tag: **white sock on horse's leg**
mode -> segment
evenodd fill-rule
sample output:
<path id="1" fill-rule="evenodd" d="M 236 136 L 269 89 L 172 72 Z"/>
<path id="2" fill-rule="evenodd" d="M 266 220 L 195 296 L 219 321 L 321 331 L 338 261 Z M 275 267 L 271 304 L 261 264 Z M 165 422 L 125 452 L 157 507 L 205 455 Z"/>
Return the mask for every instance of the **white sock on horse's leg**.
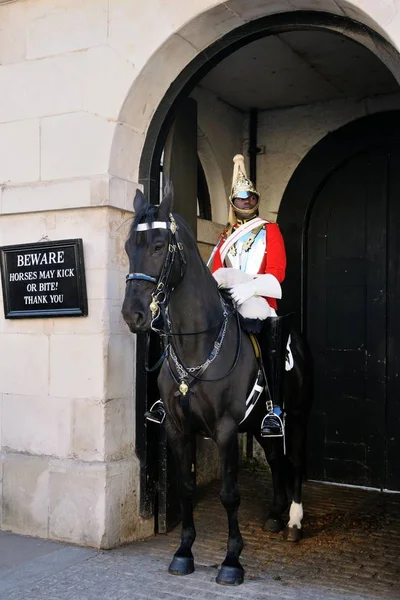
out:
<path id="1" fill-rule="evenodd" d="M 301 529 L 302 525 L 301 526 L 301 521 L 303 517 L 303 510 L 302 503 L 297 503 L 293 501 L 292 501 L 289 514 L 289 520 L 288 527 L 292 527 L 296 525 L 298 529 Z"/>

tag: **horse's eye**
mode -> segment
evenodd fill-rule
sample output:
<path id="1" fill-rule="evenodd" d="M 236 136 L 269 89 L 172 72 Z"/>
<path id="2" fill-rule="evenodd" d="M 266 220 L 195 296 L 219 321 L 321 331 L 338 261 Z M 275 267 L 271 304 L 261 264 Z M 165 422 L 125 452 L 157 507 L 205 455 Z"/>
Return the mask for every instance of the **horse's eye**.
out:
<path id="1" fill-rule="evenodd" d="M 154 248 L 155 253 L 156 252 L 160 252 L 163 248 L 164 247 L 163 244 L 156 244 Z"/>

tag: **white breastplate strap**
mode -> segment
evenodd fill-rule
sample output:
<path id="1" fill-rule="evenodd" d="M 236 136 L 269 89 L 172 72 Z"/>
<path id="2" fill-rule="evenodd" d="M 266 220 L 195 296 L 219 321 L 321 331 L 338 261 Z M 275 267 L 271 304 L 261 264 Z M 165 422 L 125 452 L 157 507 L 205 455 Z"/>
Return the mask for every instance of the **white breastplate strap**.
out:
<path id="1" fill-rule="evenodd" d="M 220 255 L 223 264 L 227 253 L 232 246 L 244 235 L 259 226 L 268 223 L 265 220 L 257 217 L 242 225 L 232 232 L 232 234 L 225 240 L 220 249 Z"/>
<path id="2" fill-rule="evenodd" d="M 260 385 L 260 381 L 264 378 L 263 374 L 261 370 L 259 370 L 257 376 L 255 383 L 246 401 L 246 410 L 245 415 L 239 425 L 243 423 L 250 414 L 251 413 L 259 398 L 264 389 L 264 386 Z"/>

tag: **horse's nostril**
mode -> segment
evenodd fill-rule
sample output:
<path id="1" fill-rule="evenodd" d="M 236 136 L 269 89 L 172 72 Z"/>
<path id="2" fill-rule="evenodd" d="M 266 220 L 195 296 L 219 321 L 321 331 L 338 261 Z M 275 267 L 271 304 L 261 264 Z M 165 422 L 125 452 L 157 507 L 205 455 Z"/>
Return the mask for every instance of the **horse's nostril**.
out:
<path id="1" fill-rule="evenodd" d="M 138 311 L 136 312 L 128 314 L 130 315 L 125 314 L 123 315 L 126 323 L 129 327 L 131 330 L 135 330 L 143 326 L 143 325 L 145 321 L 145 316 L 143 312 L 142 311 Z"/>

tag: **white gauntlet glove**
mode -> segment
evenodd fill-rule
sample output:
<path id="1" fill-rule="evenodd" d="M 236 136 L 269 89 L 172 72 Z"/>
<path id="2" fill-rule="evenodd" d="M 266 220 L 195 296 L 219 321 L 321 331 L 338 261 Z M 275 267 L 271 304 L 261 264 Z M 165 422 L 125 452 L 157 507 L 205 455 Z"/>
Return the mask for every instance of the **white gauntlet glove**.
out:
<path id="1" fill-rule="evenodd" d="M 239 306 L 245 302 L 245 301 L 254 296 L 263 296 L 280 299 L 282 295 L 281 287 L 276 277 L 270 274 L 266 274 L 257 276 L 249 282 L 236 284 L 231 289 L 231 296 L 236 301 Z"/>
<path id="2" fill-rule="evenodd" d="M 232 297 L 239 306 L 247 300 L 255 295 L 255 291 L 254 280 L 244 283 L 240 283 L 235 285 L 231 288 L 230 293 Z"/>

